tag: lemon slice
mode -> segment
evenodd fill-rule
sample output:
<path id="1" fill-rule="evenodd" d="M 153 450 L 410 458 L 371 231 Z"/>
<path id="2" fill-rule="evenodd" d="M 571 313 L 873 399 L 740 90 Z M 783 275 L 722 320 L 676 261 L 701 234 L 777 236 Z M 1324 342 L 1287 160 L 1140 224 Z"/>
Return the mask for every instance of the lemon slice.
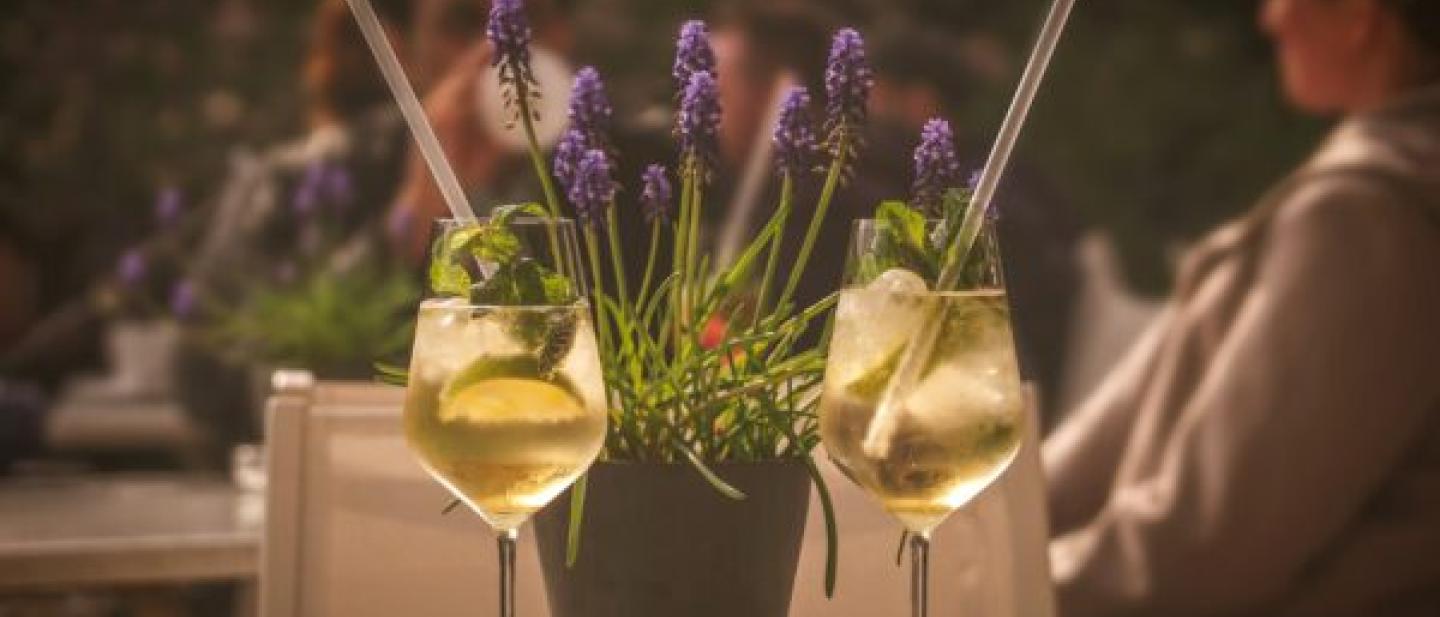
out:
<path id="1" fill-rule="evenodd" d="M 557 385 L 536 379 L 502 377 L 479 381 L 467 386 L 443 402 L 438 417 L 443 422 L 464 422 L 472 424 L 503 423 L 537 423 L 558 422 L 582 418 L 586 413 L 583 403 L 571 392 Z"/>

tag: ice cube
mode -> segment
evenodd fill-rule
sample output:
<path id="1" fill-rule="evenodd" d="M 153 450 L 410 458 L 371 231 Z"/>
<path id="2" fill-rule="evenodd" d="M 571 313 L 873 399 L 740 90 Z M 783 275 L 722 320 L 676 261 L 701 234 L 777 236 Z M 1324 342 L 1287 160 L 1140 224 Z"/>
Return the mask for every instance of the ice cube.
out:
<path id="1" fill-rule="evenodd" d="M 495 356 L 518 353 L 519 347 L 506 333 L 494 316 L 476 316 L 473 308 L 463 301 L 428 301 L 420 312 L 417 325 L 414 363 L 419 379 L 439 384 L 483 355 Z"/>
<path id="2" fill-rule="evenodd" d="M 926 283 L 917 275 L 904 269 L 891 269 L 863 288 L 849 290 L 843 294 L 838 307 L 835 335 L 831 342 L 831 361 L 828 379 L 836 379 L 843 384 L 848 384 L 894 361 L 894 356 L 904 347 L 920 324 L 925 312 Z"/>
<path id="3" fill-rule="evenodd" d="M 894 294 L 925 294 L 929 289 L 924 279 L 911 270 L 900 268 L 892 268 L 884 272 L 866 286 L 866 290 Z"/>

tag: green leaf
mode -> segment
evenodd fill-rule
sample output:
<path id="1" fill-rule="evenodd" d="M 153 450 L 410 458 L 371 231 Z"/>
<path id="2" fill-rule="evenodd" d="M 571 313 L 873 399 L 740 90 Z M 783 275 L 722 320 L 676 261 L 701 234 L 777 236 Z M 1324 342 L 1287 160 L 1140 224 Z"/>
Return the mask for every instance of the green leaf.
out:
<path id="1" fill-rule="evenodd" d="M 709 483 L 724 496 L 736 500 L 745 500 L 747 495 L 727 483 L 717 475 L 688 447 L 678 440 L 674 440 L 673 444 Z"/>
<path id="2" fill-rule="evenodd" d="M 825 593 L 827 598 L 833 598 L 838 576 L 838 561 L 839 547 L 838 524 L 832 497 L 825 481 L 812 456 L 806 454 L 803 458 L 809 473 L 816 486 L 826 526 L 826 537 L 827 547 L 826 556 Z"/>
<path id="3" fill-rule="evenodd" d="M 403 367 L 382 362 L 374 362 L 372 366 L 376 370 L 375 380 L 381 383 L 403 387 L 408 385 L 409 371 Z"/>

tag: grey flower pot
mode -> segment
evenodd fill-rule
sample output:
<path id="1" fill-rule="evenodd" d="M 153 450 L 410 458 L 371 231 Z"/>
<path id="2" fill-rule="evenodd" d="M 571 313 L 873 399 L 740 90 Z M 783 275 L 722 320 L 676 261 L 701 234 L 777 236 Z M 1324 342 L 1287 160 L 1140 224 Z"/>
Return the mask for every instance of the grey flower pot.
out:
<path id="1" fill-rule="evenodd" d="M 597 463 L 590 471 L 580 554 L 573 568 L 566 568 L 565 557 L 570 498 L 568 491 L 539 513 L 534 522 L 552 617 L 783 617 L 787 615 L 806 518 L 811 483 L 803 462 L 780 461 L 748 464 L 722 464 L 713 467 L 717 474 L 748 496 L 740 502 L 721 495 L 687 464 Z"/>

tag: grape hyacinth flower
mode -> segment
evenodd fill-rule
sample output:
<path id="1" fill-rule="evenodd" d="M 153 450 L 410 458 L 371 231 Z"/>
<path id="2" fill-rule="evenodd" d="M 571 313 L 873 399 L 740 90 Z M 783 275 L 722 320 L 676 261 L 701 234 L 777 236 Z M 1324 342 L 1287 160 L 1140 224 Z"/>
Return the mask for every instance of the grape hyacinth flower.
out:
<path id="1" fill-rule="evenodd" d="M 154 214 L 157 222 L 163 226 L 169 226 L 178 220 L 183 211 L 183 197 L 181 191 L 174 186 L 165 188 L 158 193 L 154 209 Z"/>
<path id="2" fill-rule="evenodd" d="M 792 178 L 799 177 L 813 169 L 817 147 L 816 138 L 809 115 L 810 95 L 805 87 L 794 87 L 784 96 L 772 140 L 774 148 L 777 172 Z"/>
<path id="3" fill-rule="evenodd" d="M 641 204 L 647 222 L 659 221 L 664 222 L 669 220 L 671 204 L 673 196 L 673 191 L 665 166 L 658 164 L 650 164 L 642 174 L 642 189 L 640 197 Z"/>
<path id="4" fill-rule="evenodd" d="M 291 260 L 285 260 L 276 266 L 275 271 L 275 279 L 282 284 L 293 284 L 298 278 L 299 273 L 295 262 Z"/>
<path id="5" fill-rule="evenodd" d="M 175 317 L 183 320 L 194 316 L 198 305 L 198 294 L 195 284 L 191 280 L 183 279 L 172 288 L 169 301 L 170 310 Z"/>
<path id="6" fill-rule="evenodd" d="M 355 193 L 352 175 L 346 167 L 338 163 L 326 165 L 323 175 L 323 185 L 327 200 L 333 205 L 342 207 L 347 206 L 353 201 Z"/>
<path id="7" fill-rule="evenodd" d="M 708 28 L 704 21 L 692 20 L 682 24 L 677 42 L 677 48 L 672 71 L 678 95 L 683 96 L 684 91 L 690 83 L 692 75 L 700 71 L 716 75 L 716 58 L 710 43 Z"/>
<path id="8" fill-rule="evenodd" d="M 562 189 L 568 193 L 574 183 L 579 167 L 586 152 L 590 149 L 588 139 L 583 131 L 573 126 L 563 134 L 561 140 L 557 143 L 553 160 L 553 168 L 554 174 Z"/>
<path id="9" fill-rule="evenodd" d="M 313 213 L 318 207 L 326 174 L 326 163 L 322 161 L 316 161 L 307 166 L 294 191 L 291 203 L 292 211 L 301 217 L 306 217 Z"/>
<path id="10" fill-rule="evenodd" d="M 616 189 L 609 158 L 603 150 L 591 149 L 586 151 L 578 166 L 572 183 L 568 190 L 568 196 L 580 220 L 586 224 L 598 226 L 603 222 L 604 212 L 614 200 Z"/>
<path id="11" fill-rule="evenodd" d="M 530 98 L 538 98 L 537 83 L 532 70 L 529 46 L 532 39 L 532 31 L 524 10 L 523 0 L 493 0 L 485 33 L 493 48 L 491 64 L 499 68 L 499 77 L 506 106 L 511 112 L 510 123 L 518 120 Z"/>
<path id="12" fill-rule="evenodd" d="M 677 129 L 682 161 L 693 167 L 693 171 L 703 178 L 712 170 L 718 157 L 718 129 L 721 117 L 716 80 L 711 73 L 700 71 L 692 74 L 683 94 L 680 108 L 677 118 Z"/>
<path id="13" fill-rule="evenodd" d="M 580 69 L 574 78 L 567 115 L 572 128 L 583 132 L 590 147 L 604 149 L 613 159 L 613 149 L 608 135 L 612 123 L 613 109 L 599 73 L 594 67 L 587 66 Z"/>
<path id="14" fill-rule="evenodd" d="M 117 266 L 117 275 L 121 283 L 126 287 L 133 287 L 139 284 L 145 277 L 148 271 L 148 264 L 143 252 L 137 248 L 131 248 L 123 254 Z"/>
<path id="15" fill-rule="evenodd" d="M 939 215 L 945 192 L 958 186 L 961 173 L 961 168 L 956 152 L 952 130 L 948 122 L 942 119 L 935 118 L 926 122 L 921 133 L 921 140 L 914 152 L 914 177 L 912 187 L 912 206 L 932 215 Z"/>
<path id="16" fill-rule="evenodd" d="M 859 133 L 867 118 L 867 100 L 874 83 L 873 73 L 867 61 L 864 43 L 859 33 L 851 28 L 844 28 L 835 33 L 829 55 L 825 77 L 827 100 L 825 129 L 826 135 L 826 145 L 832 156 L 839 156 L 842 147 L 854 148 L 859 145 L 861 137 Z"/>

